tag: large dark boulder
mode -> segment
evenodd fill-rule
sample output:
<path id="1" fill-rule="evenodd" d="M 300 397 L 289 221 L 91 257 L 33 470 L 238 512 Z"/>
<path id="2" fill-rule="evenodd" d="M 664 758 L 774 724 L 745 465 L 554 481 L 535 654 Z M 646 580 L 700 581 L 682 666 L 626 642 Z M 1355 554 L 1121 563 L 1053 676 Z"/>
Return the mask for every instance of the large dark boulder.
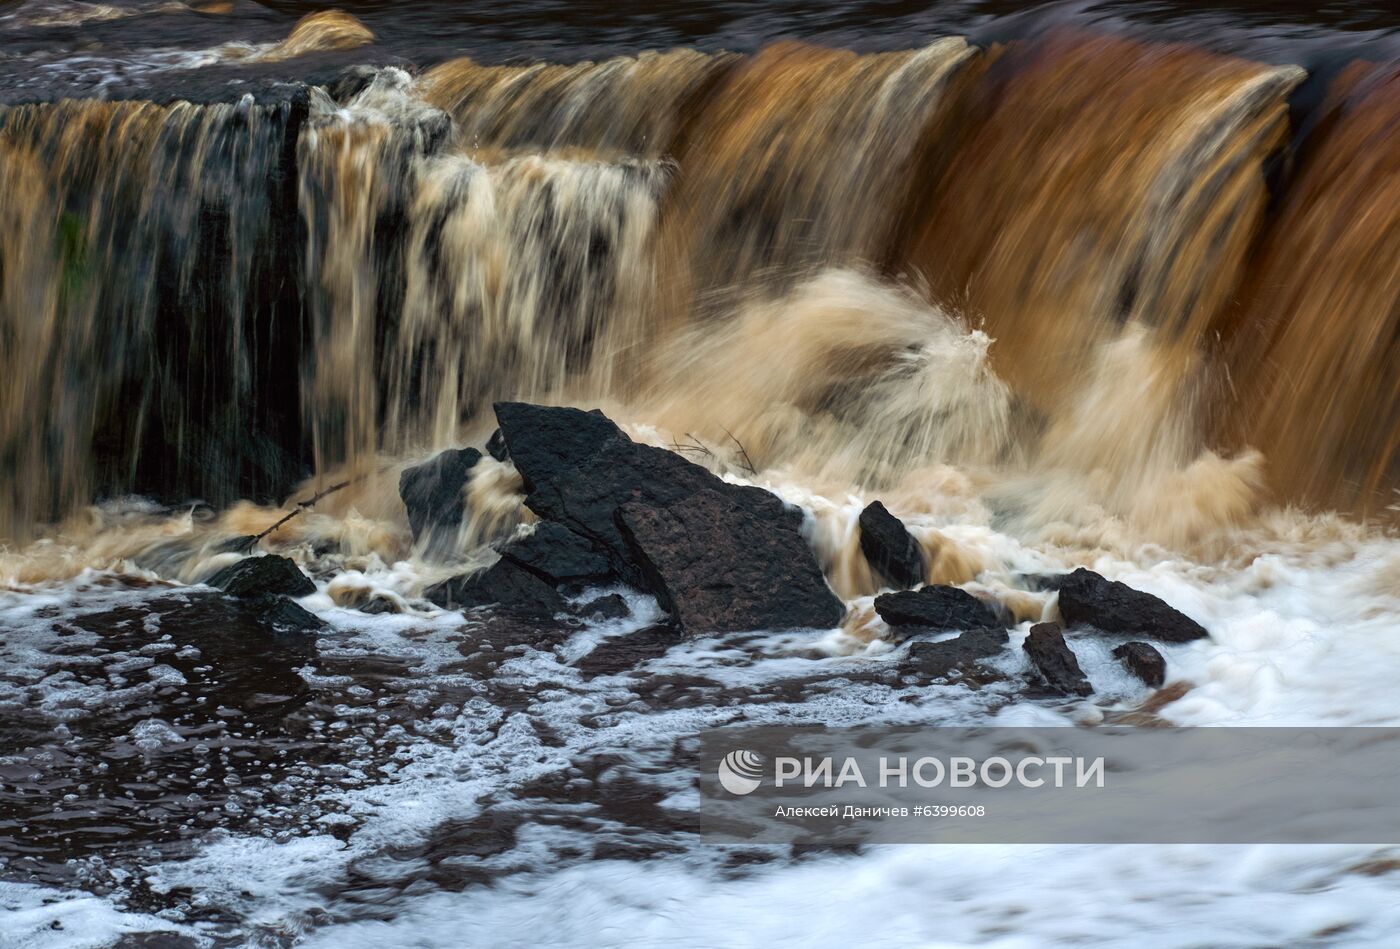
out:
<path id="1" fill-rule="evenodd" d="M 897 635 L 906 635 L 913 631 L 902 627 L 913 627 L 924 631 L 941 632 L 999 627 L 1003 625 L 993 609 L 974 596 L 956 587 L 933 585 L 913 591 L 904 591 L 877 596 L 874 601 L 875 610 Z"/>
<path id="2" fill-rule="evenodd" d="M 316 592 L 316 586 L 291 559 L 276 555 L 266 555 L 245 558 L 218 571 L 207 580 L 208 585 L 221 589 L 236 597 L 252 597 L 267 594 L 282 594 L 295 597 L 306 596 Z"/>
<path id="3" fill-rule="evenodd" d="M 1067 627 L 1090 627 L 1107 633 L 1141 636 L 1168 642 L 1185 642 L 1208 637 L 1208 633 L 1203 627 L 1154 595 L 1137 590 L 1117 581 L 1111 581 L 1098 574 L 1080 567 L 1061 580 L 1059 586 L 1059 609 Z"/>
<path id="4" fill-rule="evenodd" d="M 553 521 L 596 543 L 621 578 L 647 589 L 680 614 L 676 618 L 688 632 L 835 626 L 844 614 L 844 606 L 828 588 L 802 532 L 802 513 L 763 488 L 730 484 L 671 451 L 635 443 L 599 411 L 499 402 L 495 408 L 503 439 L 527 490 L 526 505 L 544 520 Z M 679 533 L 684 524 L 696 532 L 689 540 Z M 625 519 L 618 512 L 626 505 L 636 505 Z"/>
<path id="5" fill-rule="evenodd" d="M 554 586 L 598 584 L 614 579 L 617 575 L 608 556 L 599 545 L 559 524 L 551 522 L 540 522 L 531 534 L 505 544 L 500 550 L 501 557 L 515 563 Z"/>
<path id="6" fill-rule="evenodd" d="M 1055 623 L 1042 623 L 1032 626 L 1023 647 L 1034 666 L 1050 689 L 1061 694 L 1087 696 L 1093 694 L 1093 688 L 1082 671 L 1073 652 L 1066 642 L 1059 625 Z"/>
<path id="7" fill-rule="evenodd" d="M 728 484 L 709 471 L 666 449 L 634 443 L 610 420 L 599 412 L 517 403 L 496 403 L 495 410 L 511 458 L 525 483 L 527 506 L 543 519 L 556 521 L 599 543 L 624 573 L 630 568 L 630 554 L 615 521 L 615 512 L 624 503 L 637 500 L 662 507 L 705 489 L 715 490 L 761 519 L 800 537 L 802 513 L 761 488 Z"/>
<path id="8" fill-rule="evenodd" d="M 424 594 L 428 600 L 445 609 L 468 609 L 493 606 L 504 612 L 531 617 L 546 618 L 567 610 L 567 603 L 554 588 L 517 564 L 503 559 L 485 570 L 452 578 L 428 589 Z"/>
<path id="9" fill-rule="evenodd" d="M 405 506 L 414 542 L 424 542 L 424 551 L 431 556 L 443 556 L 452 551 L 466 511 L 464 492 L 471 470 L 481 459 L 481 453 L 473 448 L 445 450 L 425 463 L 404 470 L 400 477 L 399 492 Z"/>
<path id="10" fill-rule="evenodd" d="M 900 520 L 893 516 L 878 499 L 868 505 L 859 516 L 859 541 L 862 552 L 873 570 L 891 586 L 897 589 L 910 589 L 926 581 L 926 567 L 922 548 Z"/>
<path id="11" fill-rule="evenodd" d="M 1129 671 L 1150 687 L 1159 688 L 1164 684 L 1166 676 L 1166 662 L 1160 652 L 1148 643 L 1135 641 L 1122 644 L 1113 650 L 1114 657 L 1118 658 Z"/>
<path id="12" fill-rule="evenodd" d="M 690 634 L 802 628 L 829 628 L 840 624 L 845 612 L 844 604 L 829 591 L 822 573 L 804 545 L 800 548 L 807 556 L 794 558 L 794 537 L 716 491 L 703 490 L 665 506 L 637 501 L 620 506 L 617 521 L 635 562 L 658 599 L 682 630 Z"/>
<path id="13" fill-rule="evenodd" d="M 977 669 L 981 662 L 1002 652 L 1009 642 L 1009 632 L 1003 628 L 970 629 L 954 639 L 939 641 L 918 641 L 910 644 L 907 664 L 912 670 L 925 677 L 947 679 L 957 672 L 961 677 L 976 679 L 992 678 L 979 673 Z"/>

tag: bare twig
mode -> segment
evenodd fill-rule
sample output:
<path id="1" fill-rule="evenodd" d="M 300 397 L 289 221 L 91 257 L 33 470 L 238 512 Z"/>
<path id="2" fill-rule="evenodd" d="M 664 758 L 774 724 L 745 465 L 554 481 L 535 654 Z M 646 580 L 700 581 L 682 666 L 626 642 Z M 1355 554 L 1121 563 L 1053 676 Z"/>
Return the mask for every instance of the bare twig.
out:
<path id="1" fill-rule="evenodd" d="M 265 530 L 253 537 L 249 547 L 255 546 L 269 535 L 301 513 L 312 508 L 319 501 L 330 494 L 343 489 L 359 479 L 350 479 L 331 486 L 317 493 L 307 500 L 297 504 L 295 508 Z"/>
<path id="2" fill-rule="evenodd" d="M 694 444 L 683 444 L 676 441 L 673 436 L 671 450 L 678 453 L 693 453 L 708 457 L 713 457 L 713 451 L 706 446 L 695 436 L 690 433 L 686 433 L 686 437 Z"/>
<path id="3" fill-rule="evenodd" d="M 744 468 L 752 475 L 757 475 L 756 469 L 746 449 L 736 436 L 727 429 L 723 429 L 725 432 L 738 448 L 742 458 Z"/>

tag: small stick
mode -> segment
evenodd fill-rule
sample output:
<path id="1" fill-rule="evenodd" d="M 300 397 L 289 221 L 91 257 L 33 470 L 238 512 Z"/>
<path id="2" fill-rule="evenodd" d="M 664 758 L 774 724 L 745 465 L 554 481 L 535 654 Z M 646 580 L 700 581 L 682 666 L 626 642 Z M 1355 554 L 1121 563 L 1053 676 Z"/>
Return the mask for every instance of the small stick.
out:
<path id="1" fill-rule="evenodd" d="M 687 437 L 695 444 L 682 444 L 678 442 L 673 438 L 671 450 L 677 453 L 686 453 L 684 452 L 697 453 L 706 456 L 713 456 L 713 452 L 696 438 L 693 434 L 687 433 Z"/>
<path id="2" fill-rule="evenodd" d="M 745 469 L 752 475 L 756 475 L 757 471 L 746 449 L 733 433 L 727 429 L 723 429 L 738 448 L 741 454 Z"/>
<path id="3" fill-rule="evenodd" d="M 713 456 L 713 452 L 706 446 L 695 436 L 691 433 L 686 433 L 687 438 L 694 442 L 694 450 L 698 451 L 707 456 Z"/>
<path id="4" fill-rule="evenodd" d="M 267 529 L 254 537 L 248 547 L 255 546 L 269 535 L 304 511 L 308 510 L 323 498 L 348 486 L 358 479 L 350 479 L 331 486 L 314 495 L 309 499 L 300 503 L 292 510 Z"/>

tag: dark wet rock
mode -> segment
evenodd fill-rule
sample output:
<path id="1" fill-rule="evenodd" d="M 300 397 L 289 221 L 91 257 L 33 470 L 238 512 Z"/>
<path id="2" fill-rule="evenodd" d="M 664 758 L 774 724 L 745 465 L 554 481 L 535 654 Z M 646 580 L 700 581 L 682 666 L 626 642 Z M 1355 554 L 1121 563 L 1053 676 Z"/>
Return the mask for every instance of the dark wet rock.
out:
<path id="1" fill-rule="evenodd" d="M 265 594 L 250 600 L 250 605 L 257 610 L 259 621 L 265 626 L 277 633 L 310 633 L 320 631 L 327 627 L 326 623 L 285 595 Z"/>
<path id="2" fill-rule="evenodd" d="M 600 584 L 616 578 L 616 574 L 607 555 L 597 544 L 559 524 L 551 522 L 541 522 L 530 535 L 508 543 L 500 549 L 501 557 L 513 562 L 554 586 L 580 584 Z"/>
<path id="3" fill-rule="evenodd" d="M 374 596 L 360 607 L 361 612 L 372 615 L 396 614 L 401 612 L 400 605 L 392 598 L 385 596 Z"/>
<path id="4" fill-rule="evenodd" d="M 543 519 L 561 524 L 600 545 L 621 578 L 645 588 L 674 611 L 683 628 L 691 632 L 747 629 L 826 628 L 839 623 L 845 608 L 829 589 L 801 531 L 803 514 L 765 489 L 730 484 L 673 452 L 632 442 L 615 424 L 597 411 L 498 402 L 495 409 L 508 450 L 527 490 L 526 505 Z M 635 505 L 631 519 L 618 517 L 623 505 Z"/>
<path id="5" fill-rule="evenodd" d="M 590 601 L 578 608 L 578 615 L 586 618 L 600 620 L 608 620 L 621 619 L 630 615 L 630 610 L 624 597 L 619 594 L 610 594 Z"/>
<path id="6" fill-rule="evenodd" d="M 1034 666 L 1051 690 L 1068 695 L 1087 696 L 1093 694 L 1093 688 L 1082 671 L 1073 652 L 1066 642 L 1059 625 L 1055 623 L 1042 623 L 1032 626 L 1023 647 Z"/>
<path id="7" fill-rule="evenodd" d="M 981 661 L 1002 653 L 1009 641 L 1009 632 L 1003 628 L 970 629 L 956 638 L 942 641 L 917 641 L 910 645 L 907 663 L 914 671 L 931 678 L 948 678 L 955 672 L 967 677 Z"/>
<path id="8" fill-rule="evenodd" d="M 543 519 L 556 521 L 599 543 L 623 568 L 630 566 L 629 552 L 614 518 L 618 507 L 630 501 L 641 501 L 664 506 L 705 489 L 717 491 L 754 515 L 800 536 L 802 514 L 772 493 L 757 487 L 730 485 L 707 470 L 666 449 L 634 443 L 602 412 L 518 403 L 496 403 L 495 410 L 512 459 L 525 484 L 527 506 Z"/>
<path id="9" fill-rule="evenodd" d="M 1113 650 L 1113 655 L 1121 661 L 1128 670 L 1150 687 L 1159 688 L 1164 684 L 1166 675 L 1166 662 L 1160 652 L 1148 643 L 1135 641 L 1122 644 Z"/>
<path id="10" fill-rule="evenodd" d="M 246 558 L 220 570 L 207 580 L 208 584 L 237 597 L 251 597 L 266 594 L 281 594 L 297 597 L 309 595 L 315 592 L 315 585 L 291 559 L 277 555 L 267 555 Z"/>
<path id="11" fill-rule="evenodd" d="M 549 617 L 566 610 L 567 604 L 555 589 L 512 561 L 501 560 L 486 570 L 455 577 L 429 588 L 425 594 L 426 598 L 438 606 L 448 609 L 469 609 L 477 607 L 495 606 L 505 611 L 539 617 Z"/>
<path id="12" fill-rule="evenodd" d="M 425 463 L 404 470 L 400 477 L 399 492 L 406 509 L 414 542 L 418 543 L 427 536 L 426 549 L 429 554 L 440 556 L 449 552 L 455 544 L 458 531 L 465 516 L 466 505 L 464 491 L 472 469 L 481 459 L 481 453 L 473 448 L 446 450 Z"/>
<path id="13" fill-rule="evenodd" d="M 499 462 L 506 462 L 510 460 L 510 454 L 502 430 L 498 427 L 492 434 L 486 444 L 486 453 Z"/>
<path id="14" fill-rule="evenodd" d="M 859 516 L 860 547 L 871 567 L 880 577 L 896 589 L 907 589 L 917 586 L 926 580 L 926 567 L 922 548 L 900 520 L 893 516 L 878 499 L 866 507 Z"/>
<path id="15" fill-rule="evenodd" d="M 607 639 L 575 663 L 576 668 L 588 676 L 613 675 L 636 668 L 646 662 L 664 655 L 674 646 L 683 642 L 682 634 L 674 627 L 662 625 L 651 627 L 627 634 Z"/>
<path id="16" fill-rule="evenodd" d="M 617 519 L 633 558 L 660 603 L 684 631 L 691 634 L 835 627 L 844 616 L 845 606 L 830 591 L 821 572 L 804 543 L 716 491 L 704 490 L 665 506 L 638 501 L 620 506 Z M 795 544 L 802 544 L 803 557 L 793 557 Z"/>
<path id="17" fill-rule="evenodd" d="M 1079 568 L 1061 580 L 1059 590 L 1059 608 L 1067 627 L 1087 626 L 1108 633 L 1142 636 L 1169 642 L 1185 642 L 1208 637 L 1208 633 L 1203 627 L 1154 595 L 1136 590 L 1118 581 L 1111 581 L 1087 569 Z"/>
<path id="18" fill-rule="evenodd" d="M 877 596 L 874 601 L 875 610 L 897 636 L 907 636 L 911 631 L 901 627 L 915 627 L 921 630 L 940 632 L 997 627 L 1003 625 L 994 610 L 976 597 L 956 587 L 933 585 L 913 591 L 904 591 Z"/>

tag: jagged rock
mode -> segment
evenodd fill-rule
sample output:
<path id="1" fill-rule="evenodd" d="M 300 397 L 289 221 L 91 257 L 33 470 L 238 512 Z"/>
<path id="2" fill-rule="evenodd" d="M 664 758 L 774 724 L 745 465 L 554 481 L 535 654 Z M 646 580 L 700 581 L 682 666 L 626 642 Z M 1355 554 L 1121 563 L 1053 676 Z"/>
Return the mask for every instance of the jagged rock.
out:
<path id="1" fill-rule="evenodd" d="M 618 524 L 647 585 L 683 631 L 690 634 L 802 628 L 830 628 L 839 624 L 845 612 L 843 603 L 831 593 L 814 559 L 803 544 L 804 558 L 793 558 L 794 537 L 716 491 L 703 490 L 665 506 L 637 501 L 619 507 Z"/>
<path id="2" fill-rule="evenodd" d="M 578 614 L 583 617 L 598 620 L 622 619 L 630 615 L 630 610 L 624 597 L 619 594 L 610 594 L 589 602 L 579 607 Z"/>
<path id="3" fill-rule="evenodd" d="M 595 543 L 559 524 L 551 522 L 541 522 L 531 534 L 508 543 L 499 550 L 502 558 L 510 560 L 547 582 L 557 586 L 573 584 L 601 584 L 617 577 L 607 554 Z"/>
<path id="4" fill-rule="evenodd" d="M 907 663 L 914 671 L 931 678 L 948 678 L 953 672 L 959 672 L 965 677 L 975 673 L 974 668 L 980 661 L 996 655 L 1004 650 L 1009 640 L 1008 630 L 1002 628 L 982 628 L 969 630 L 954 639 L 941 641 L 917 641 L 910 645 Z"/>
<path id="5" fill-rule="evenodd" d="M 899 627 L 916 627 L 925 631 L 940 632 L 999 627 L 1003 625 L 993 609 L 974 596 L 956 587 L 933 585 L 913 591 L 903 591 L 875 597 L 874 608 L 896 635 L 908 635 L 909 631 Z"/>
<path id="6" fill-rule="evenodd" d="M 279 633 L 305 633 L 316 632 L 326 628 L 326 623 L 285 595 L 273 594 L 264 594 L 250 599 L 250 605 L 254 607 L 262 624 Z"/>
<path id="7" fill-rule="evenodd" d="M 406 509 L 415 544 L 427 536 L 426 551 L 434 555 L 443 555 L 452 549 L 465 514 L 464 489 L 469 479 L 470 471 L 481 459 L 481 453 L 473 448 L 446 450 L 425 463 L 404 470 L 400 477 L 399 492 Z"/>
<path id="8" fill-rule="evenodd" d="M 1208 633 L 1203 627 L 1154 595 L 1136 590 L 1118 581 L 1111 581 L 1087 569 L 1079 568 L 1062 579 L 1059 586 L 1059 608 L 1067 627 L 1086 626 L 1110 633 L 1143 636 L 1169 642 L 1185 642 L 1207 637 Z"/>
<path id="9" fill-rule="evenodd" d="M 503 559 L 485 570 L 452 578 L 428 589 L 425 593 L 427 599 L 444 609 L 467 609 L 494 605 L 504 611 L 538 617 L 550 617 L 567 609 L 567 604 L 555 589 L 514 562 Z"/>
<path id="10" fill-rule="evenodd" d="M 310 595 L 316 591 L 315 585 L 291 559 L 275 555 L 265 555 L 245 558 L 218 571 L 207 580 L 208 584 L 237 597 L 250 597 L 266 594 L 283 594 L 296 597 Z"/>
<path id="11" fill-rule="evenodd" d="M 618 506 L 631 500 L 664 506 L 705 489 L 715 490 L 760 518 L 799 534 L 803 514 L 762 488 L 728 484 L 707 470 L 666 449 L 634 443 L 602 412 L 518 403 L 496 403 L 495 411 L 512 459 L 525 484 L 527 506 L 543 519 L 556 521 L 599 543 L 624 570 L 630 566 L 629 553 L 614 519 Z"/>
<path id="12" fill-rule="evenodd" d="M 1159 688 L 1164 684 L 1166 675 L 1166 662 L 1160 652 L 1148 643 L 1135 641 L 1122 644 L 1113 650 L 1113 655 L 1121 661 L 1128 670 L 1150 687 Z"/>
<path id="13" fill-rule="evenodd" d="M 922 549 L 900 520 L 889 513 L 882 503 L 877 500 L 868 505 L 859 515 L 860 545 L 862 552 L 874 571 L 896 589 L 907 589 L 917 586 L 926 580 L 926 567 Z"/>
<path id="14" fill-rule="evenodd" d="M 1051 690 L 1065 694 L 1087 696 L 1093 694 L 1093 688 L 1084 675 L 1073 652 L 1066 642 L 1059 625 L 1055 623 L 1042 623 L 1032 626 L 1023 647 L 1035 667 Z"/>
<path id="15" fill-rule="evenodd" d="M 728 484 L 710 472 L 667 450 L 634 443 L 600 412 L 502 402 L 494 407 L 508 450 L 527 490 L 526 505 L 543 519 L 554 521 L 599 544 L 621 578 L 646 588 L 672 609 L 684 612 L 676 619 L 689 632 L 772 628 L 829 627 L 839 623 L 845 608 L 829 589 L 801 531 L 802 513 L 761 488 Z M 618 510 L 635 503 L 626 536 Z M 678 533 L 684 524 L 696 532 L 689 541 Z M 700 513 L 715 520 L 700 523 Z"/>
<path id="16" fill-rule="evenodd" d="M 502 430 L 498 427 L 489 438 L 485 446 L 487 452 L 491 457 L 500 462 L 506 462 L 510 460 L 510 454 Z"/>

